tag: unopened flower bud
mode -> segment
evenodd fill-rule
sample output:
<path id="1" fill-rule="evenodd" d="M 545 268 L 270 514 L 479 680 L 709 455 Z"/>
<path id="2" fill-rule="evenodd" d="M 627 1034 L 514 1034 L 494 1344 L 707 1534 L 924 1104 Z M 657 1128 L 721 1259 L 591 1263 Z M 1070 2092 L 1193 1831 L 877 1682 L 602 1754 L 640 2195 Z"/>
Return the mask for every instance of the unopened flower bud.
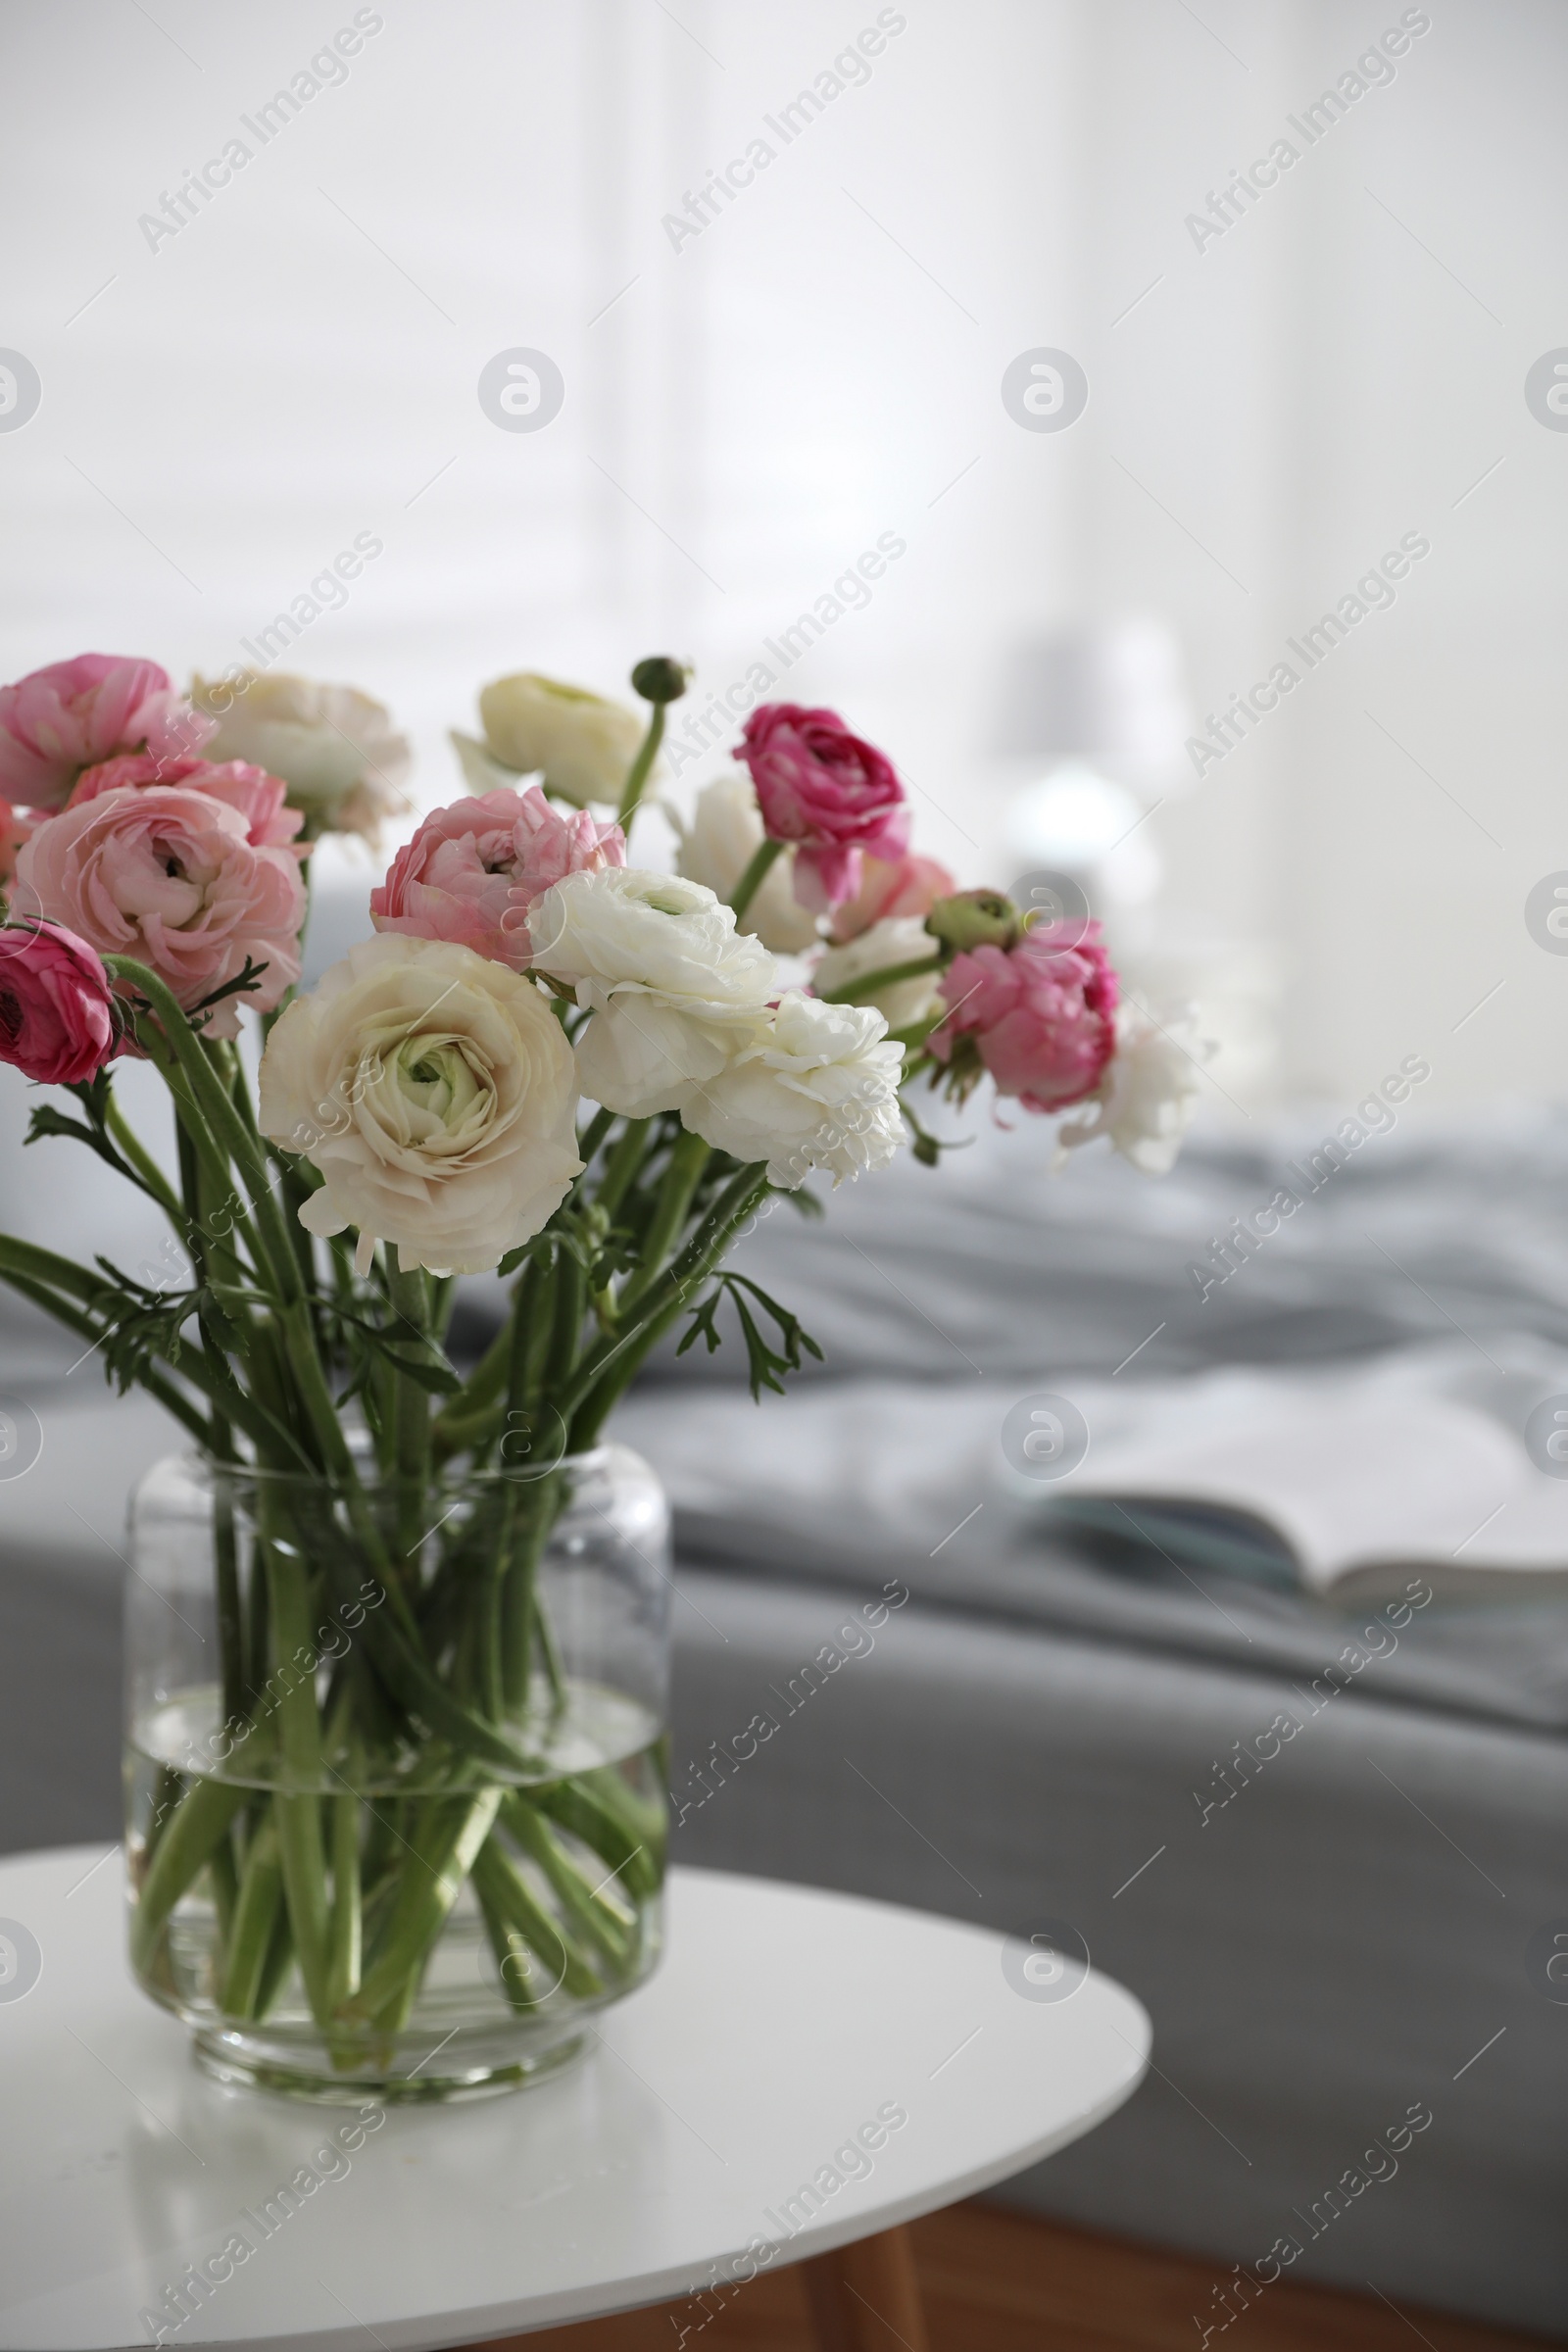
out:
<path id="1" fill-rule="evenodd" d="M 655 705 L 665 705 L 681 698 L 686 691 L 691 670 L 667 655 L 646 658 L 635 665 L 630 675 L 630 683 L 641 698 Z"/>
<path id="2" fill-rule="evenodd" d="M 930 935 L 957 955 L 987 945 L 1009 949 L 1019 933 L 1020 913 L 1012 901 L 1000 892 L 982 889 L 960 893 L 936 902 L 925 915 L 924 928 Z"/>

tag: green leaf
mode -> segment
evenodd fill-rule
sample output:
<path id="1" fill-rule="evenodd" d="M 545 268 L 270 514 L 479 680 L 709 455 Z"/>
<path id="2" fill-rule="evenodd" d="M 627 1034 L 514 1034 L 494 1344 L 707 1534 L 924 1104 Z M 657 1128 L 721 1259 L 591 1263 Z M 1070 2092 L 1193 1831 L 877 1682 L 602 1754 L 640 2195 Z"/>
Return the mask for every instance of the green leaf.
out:
<path id="1" fill-rule="evenodd" d="M 460 1375 L 445 1360 L 435 1361 L 410 1348 L 399 1348 L 395 1343 L 372 1340 L 370 1346 L 379 1346 L 380 1351 L 396 1371 L 412 1380 L 428 1394 L 446 1396 L 456 1393 L 463 1385 Z"/>
<path id="2" fill-rule="evenodd" d="M 319 1313 L 345 1331 L 351 1346 L 379 1354 L 396 1371 L 409 1377 L 431 1394 L 449 1395 L 461 1388 L 463 1381 L 436 1341 L 400 1324 L 388 1330 L 336 1300 L 323 1298 L 317 1301 Z"/>
<path id="3" fill-rule="evenodd" d="M 754 1400 L 760 1401 L 762 1389 L 784 1395 L 783 1377 L 801 1368 L 803 1349 L 819 1361 L 824 1360 L 821 1348 L 804 1330 L 795 1314 L 782 1306 L 750 1278 L 724 1271 L 717 1276 L 713 1292 L 693 1311 L 691 1325 L 675 1353 L 683 1354 L 702 1334 L 710 1354 L 722 1342 L 715 1320 L 717 1307 L 726 1291 L 734 1303 L 748 1354 L 749 1381 Z M 749 1293 L 778 1330 L 778 1348 L 773 1347 L 764 1337 L 743 1293 Z"/>
<path id="4" fill-rule="evenodd" d="M 676 1350 L 677 1357 L 684 1354 L 695 1343 L 700 1334 L 706 1339 L 710 1355 L 721 1345 L 721 1337 L 714 1320 L 717 1308 L 725 1293 L 721 1284 L 693 1311 L 691 1325 Z"/>

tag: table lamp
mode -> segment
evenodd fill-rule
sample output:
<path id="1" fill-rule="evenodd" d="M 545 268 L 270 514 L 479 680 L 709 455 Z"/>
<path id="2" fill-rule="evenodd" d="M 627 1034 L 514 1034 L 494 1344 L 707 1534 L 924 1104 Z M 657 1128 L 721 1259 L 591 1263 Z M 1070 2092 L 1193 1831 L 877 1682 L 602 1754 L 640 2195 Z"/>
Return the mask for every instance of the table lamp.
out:
<path id="1" fill-rule="evenodd" d="M 1139 821 L 1156 801 L 1181 786 L 1183 746 L 1190 727 L 1178 639 L 1168 624 L 1151 617 L 1067 627 L 1017 646 L 1006 663 L 999 711 L 997 751 L 1013 767 L 1028 761 L 1032 774 L 1010 799 L 1006 814 L 1007 848 L 1022 870 L 1049 869 L 1068 874 L 1081 888 L 1097 912 L 1147 905 L 1158 889 L 1161 870 L 1157 851 Z"/>

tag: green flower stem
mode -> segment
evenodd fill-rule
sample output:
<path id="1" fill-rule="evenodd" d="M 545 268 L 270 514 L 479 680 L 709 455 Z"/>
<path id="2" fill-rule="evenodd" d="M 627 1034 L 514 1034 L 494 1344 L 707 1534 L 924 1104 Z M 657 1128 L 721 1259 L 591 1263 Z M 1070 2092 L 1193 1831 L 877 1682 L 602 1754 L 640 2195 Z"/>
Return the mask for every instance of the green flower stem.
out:
<path id="1" fill-rule="evenodd" d="M 107 1099 L 105 1125 L 127 1162 L 133 1167 L 144 1186 L 165 1211 L 182 1242 L 185 1237 L 185 1215 L 180 1201 L 156 1162 L 141 1144 L 122 1112 L 111 1086 Z"/>
<path id="2" fill-rule="evenodd" d="M 183 1090 L 202 1132 L 193 1139 L 230 1159 L 239 1172 L 255 1212 L 260 1252 L 258 1270 L 267 1274 L 279 1300 L 279 1316 L 303 1406 L 320 1446 L 323 1460 L 348 1487 L 357 1490 L 359 1482 L 319 1360 L 309 1298 L 254 1128 L 242 1115 L 213 1059 L 162 980 L 131 958 L 111 956 L 105 966 L 146 998 L 177 1064 Z M 378 1554 L 383 1548 L 367 1513 L 359 1513 L 362 1532 Z"/>
<path id="3" fill-rule="evenodd" d="M 203 1043 L 168 988 L 154 973 L 129 957 L 109 956 L 105 963 L 116 978 L 123 979 L 148 1002 L 173 1058 L 197 1123 L 193 1138 L 216 1159 L 227 1158 L 238 1169 L 255 1211 L 266 1266 L 281 1298 L 290 1299 L 300 1291 L 298 1268 L 266 1167 L 265 1155 Z"/>
<path id="4" fill-rule="evenodd" d="M 412 1642 L 404 1639 L 379 1606 L 365 1616 L 361 1637 L 376 1672 L 389 1692 L 433 1735 L 447 1739 L 464 1753 L 508 1773 L 529 1768 L 530 1760 L 523 1750 L 489 1726 L 437 1680 L 424 1657 L 416 1627 Z M 339 1597 L 350 1602 L 357 1598 L 357 1586 L 351 1579 L 356 1563 L 350 1563 L 350 1577 L 339 1577 Z M 388 1586 L 388 1607 L 393 1595 Z"/>
<path id="5" fill-rule="evenodd" d="M 617 1309 L 622 1315 L 633 1306 L 655 1281 L 685 1224 L 694 1195 L 711 1156 L 711 1148 L 699 1136 L 683 1130 L 675 1144 L 661 1187 L 655 1211 L 642 1245 L 640 1262 L 618 1297 Z"/>
<path id="6" fill-rule="evenodd" d="M 816 992 L 820 1002 L 828 1004 L 866 1004 L 876 993 L 889 986 L 940 970 L 951 960 L 940 951 L 928 956 L 873 970 L 835 989 Z"/>
<path id="7" fill-rule="evenodd" d="M 625 1354 L 673 1298 L 683 1299 L 696 1280 L 701 1279 L 712 1255 L 729 1238 L 730 1228 L 743 1220 L 757 1192 L 765 1181 L 765 1173 L 758 1163 L 743 1168 L 711 1207 L 676 1258 L 642 1302 L 627 1328 L 614 1339 L 604 1339 L 588 1351 L 572 1380 L 558 1397 L 558 1409 L 567 1418 L 575 1413 L 611 1363 Z"/>
<path id="8" fill-rule="evenodd" d="M 514 1791 L 503 1797 L 501 1812 L 502 1826 L 543 1873 L 570 1925 L 597 1946 L 618 1975 L 627 1967 L 636 1949 L 637 1916 L 586 1879 L 556 1838 L 546 1821 Z"/>
<path id="9" fill-rule="evenodd" d="M 240 1878 L 231 1935 L 228 1939 L 220 2006 L 225 2015 L 238 2019 L 252 2019 L 261 2014 L 261 1994 L 283 1895 L 282 1873 L 276 1825 L 270 1810 L 251 1838 Z"/>
<path id="10" fill-rule="evenodd" d="M 158 1766 L 152 1793 L 151 1811 L 143 1849 L 143 1866 L 151 1865 L 166 1826 L 174 1817 L 180 1793 L 180 1778 L 172 1765 L 165 1762 Z"/>
<path id="11" fill-rule="evenodd" d="M 509 1855 L 493 1838 L 484 1844 L 473 1865 L 474 1886 L 505 1922 L 518 1932 L 539 1961 L 547 1984 L 553 1989 L 559 1984 L 572 1997 L 592 1997 L 603 1989 L 599 1979 L 564 1936 L 557 1923 L 534 1896 Z"/>
<path id="12" fill-rule="evenodd" d="M 220 1946 L 225 1949 L 232 1935 L 239 1881 L 231 1832 L 220 1838 L 210 1856 L 208 1867 L 218 1920 Z"/>
<path id="13" fill-rule="evenodd" d="M 284 1893 L 292 1935 L 313 2015 L 323 2028 L 330 2018 L 328 1983 L 329 1907 L 321 1833 L 319 1796 L 279 1788 L 273 1800 Z"/>
<path id="14" fill-rule="evenodd" d="M 299 1660 L 316 1655 L 305 1564 L 295 1544 L 279 1539 L 273 1497 L 264 1489 L 258 1514 L 257 1547 L 264 1552 L 278 1680 L 286 1683 L 277 1707 L 282 1785 L 274 1794 L 273 1811 L 293 1937 L 313 2013 L 323 2026 L 329 2017 L 328 1965 L 329 1915 L 318 1791 L 324 1774 L 314 1673 L 299 1670 Z"/>
<path id="15" fill-rule="evenodd" d="M 303 1181 L 295 1168 L 277 1154 L 269 1154 L 277 1162 L 279 1188 L 285 1212 L 284 1228 L 293 1245 L 295 1258 L 302 1281 L 314 1306 L 316 1302 L 316 1275 L 312 1237 L 299 1218 L 299 1210 L 311 1197 L 314 1189 Z"/>
<path id="16" fill-rule="evenodd" d="M 216 1606 L 223 1721 L 231 1721 L 244 1710 L 246 1684 L 245 1646 L 231 1483 L 220 1475 L 215 1481 L 213 1499 Z M 216 1258 L 226 1258 L 225 1276 L 233 1263 L 230 1250 L 208 1240 L 202 1215 L 201 1165 L 183 1126 L 178 1129 L 179 1162 L 189 1228 L 187 1239 L 202 1286 L 217 1290 Z M 214 1403 L 207 1448 L 217 1462 L 231 1462 L 234 1457 L 231 1424 Z M 210 1328 L 208 1315 L 197 1309 L 204 1353 L 218 1380 L 226 1386 L 232 1377 L 225 1355 Z"/>
<path id="17" fill-rule="evenodd" d="M 662 1880 L 668 1822 L 662 1806 L 649 1805 L 637 1798 L 613 1767 L 609 1766 L 528 1791 L 528 1802 L 578 1838 L 607 1863 L 634 1900 L 652 1898 Z"/>
<path id="18" fill-rule="evenodd" d="M 649 1139 L 651 1119 L 627 1120 L 610 1158 L 596 1198 L 599 1206 L 612 1219 L 642 1163 Z"/>
<path id="19" fill-rule="evenodd" d="M 736 917 L 737 928 L 753 898 L 785 846 L 783 842 L 765 839 L 750 858 L 728 900 Z"/>
<path id="20" fill-rule="evenodd" d="M 601 1106 L 578 1137 L 578 1150 L 584 1164 L 583 1176 L 590 1174 L 597 1154 L 616 1114 Z"/>
<path id="21" fill-rule="evenodd" d="M 227 1162 L 200 1109 L 191 1087 L 171 1045 L 161 1034 L 141 1038 L 146 1056 L 160 1072 L 173 1102 L 183 1165 L 186 1149 L 194 1155 L 210 1201 L 222 1204 L 223 1240 L 238 1235 L 254 1266 L 263 1272 L 267 1264 L 250 1217 L 227 1175 Z M 188 1246 L 196 1242 L 195 1215 L 192 1211 L 193 1230 L 185 1236 Z M 187 1181 L 187 1199 L 197 1189 Z M 210 1240 L 218 1237 L 209 1229 L 202 1238 Z"/>
<path id="22" fill-rule="evenodd" d="M 510 1926 L 484 1885 L 482 1874 L 476 1871 L 472 1882 L 506 1998 L 514 2009 L 526 2015 L 538 2007 L 544 1991 L 537 1997 L 527 1989 L 533 1973 L 533 1959 L 523 1938 Z"/>
<path id="23" fill-rule="evenodd" d="M 404 1578 L 416 1587 L 418 1580 L 418 1552 L 428 1529 L 427 1490 L 431 1449 L 431 1418 L 427 1396 L 417 1383 L 406 1376 L 395 1379 L 395 1407 L 397 1494 L 396 1501 L 398 1564 Z M 387 1290 L 391 1305 L 407 1330 L 423 1346 L 428 1342 L 428 1297 L 423 1272 L 393 1267 L 394 1250 L 385 1250 Z"/>
<path id="24" fill-rule="evenodd" d="M 500 1704 L 504 1711 L 519 1715 L 526 1706 L 530 1682 L 535 1579 L 543 1546 L 560 1506 L 559 1482 L 553 1475 L 530 1486 L 519 1480 L 509 1481 L 505 1506 L 506 1537 L 500 1550 L 504 1571 L 497 1594 L 499 1613 Z M 515 1305 L 512 1332 L 513 1349 L 508 1393 L 510 1429 L 531 1432 L 537 1366 L 534 1355 L 539 1336 L 532 1327 L 531 1305 L 541 1286 L 538 1267 L 530 1267 Z M 523 1416 L 521 1421 L 510 1422 L 513 1411 Z M 503 1470 L 508 1467 L 503 1440 Z"/>
<path id="25" fill-rule="evenodd" d="M 581 1453 L 596 1444 L 605 1420 L 651 1351 L 690 1303 L 693 1291 L 707 1278 L 769 1187 L 765 1167 L 756 1162 L 742 1168 L 696 1230 L 677 1258 L 650 1290 L 635 1312 L 631 1327 L 616 1341 L 590 1353 L 561 1409 L 571 1412 L 570 1450 Z"/>
<path id="26" fill-rule="evenodd" d="M 586 1276 L 577 1258 L 563 1249 L 558 1255 L 555 1286 L 554 1318 L 544 1379 L 545 1396 L 555 1397 L 567 1381 L 576 1363 L 586 1301 Z"/>
<path id="27" fill-rule="evenodd" d="M 201 1871 L 249 1795 L 244 1787 L 216 1780 L 198 1781 L 167 1822 L 140 1888 L 131 1924 L 131 1959 L 138 1973 L 146 1972 L 171 1912 Z"/>
<path id="28" fill-rule="evenodd" d="M 624 832 L 628 832 L 638 808 L 664 731 L 665 706 L 657 702 L 653 707 L 648 728 L 627 775 L 618 808 L 616 820 Z"/>
<path id="29" fill-rule="evenodd" d="M 0 1281 L 80 1337 L 96 1346 L 114 1327 L 109 1323 L 100 1324 L 68 1298 L 62 1298 L 51 1283 L 24 1270 L 21 1260 L 26 1256 L 50 1256 L 0 1235 Z M 137 1375 L 139 1384 L 185 1429 L 199 1446 L 206 1447 L 211 1437 L 208 1423 L 191 1403 L 155 1365 L 147 1364 Z M 198 1387 L 203 1384 L 190 1365 L 182 1361 L 180 1371 Z M 92 1280 L 62 1259 L 59 1263 L 87 1284 Z M 100 1296 L 106 1286 L 100 1282 L 93 1287 Z"/>
<path id="30" fill-rule="evenodd" d="M 276 1909 L 270 1941 L 267 1950 L 259 1983 L 256 1989 L 254 2016 L 258 2021 L 265 2019 L 283 1984 L 294 1957 L 291 1930 L 286 1904 L 280 1900 Z"/>
<path id="31" fill-rule="evenodd" d="M 564 1706 L 566 1695 L 566 1681 L 558 1642 L 548 1615 L 535 1592 L 532 1603 L 534 1630 L 551 1693 L 553 1711 L 558 1714 Z"/>
<path id="32" fill-rule="evenodd" d="M 502 1323 L 481 1359 L 465 1385 L 445 1400 L 432 1425 L 435 1446 L 444 1457 L 463 1451 L 492 1423 L 494 1407 L 506 1389 L 512 1350 L 512 1334 L 520 1288 L 529 1268 L 525 1267 L 513 1291 L 513 1312 Z"/>
<path id="33" fill-rule="evenodd" d="M 239 1578 L 231 1482 L 220 1474 L 214 1486 L 214 1525 L 216 1610 L 220 1644 L 222 1717 L 226 1724 L 246 1712 L 247 1671 L 244 1619 Z M 222 1453 L 231 1451 L 227 1442 L 227 1424 L 215 1414 L 213 1427 L 215 1440 L 222 1439 Z"/>
<path id="34" fill-rule="evenodd" d="M 429 1951 L 438 1937 L 491 1830 L 501 1799 L 501 1789 L 492 1788 L 462 1798 L 442 1798 L 429 1805 L 411 1841 L 414 1850 L 404 1864 L 397 1898 L 380 1946 L 348 2009 L 385 2031 L 398 2031 L 412 2009 Z"/>
<path id="35" fill-rule="evenodd" d="M 349 1789 L 331 1798 L 333 1895 L 327 1976 L 327 1998 L 334 2012 L 358 1991 L 362 1965 L 363 1918 L 359 1847 L 361 1801 L 358 1794 Z"/>
<path id="36" fill-rule="evenodd" d="M 17 1273 L 63 1292 L 85 1306 L 96 1307 L 112 1287 L 101 1271 L 90 1271 L 45 1249 L 6 1236 L 0 1236 L 0 1271 Z"/>

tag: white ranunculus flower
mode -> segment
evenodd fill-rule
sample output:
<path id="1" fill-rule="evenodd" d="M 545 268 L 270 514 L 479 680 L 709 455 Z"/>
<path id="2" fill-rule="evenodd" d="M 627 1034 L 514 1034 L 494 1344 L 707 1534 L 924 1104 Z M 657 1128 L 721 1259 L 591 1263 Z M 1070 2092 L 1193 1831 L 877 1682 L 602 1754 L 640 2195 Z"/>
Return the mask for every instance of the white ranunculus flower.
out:
<path id="1" fill-rule="evenodd" d="M 404 789 L 412 759 L 409 740 L 394 728 L 386 707 L 357 689 L 289 675 L 231 671 L 217 681 L 192 680 L 192 704 L 219 717 L 219 731 L 202 756 L 217 762 L 240 759 L 285 780 L 290 804 L 306 813 L 308 837 L 329 830 L 360 833 L 373 842 L 383 818 L 411 807 Z"/>
<path id="2" fill-rule="evenodd" d="M 1152 1175 L 1168 1174 L 1195 1114 L 1200 1066 L 1214 1049 L 1198 1034 L 1192 1007 L 1183 1007 L 1159 1022 L 1126 1002 L 1116 1011 L 1117 1045 L 1098 1093 L 1057 1129 L 1058 1146 L 1071 1150 L 1103 1136 L 1142 1172 Z"/>
<path id="3" fill-rule="evenodd" d="M 462 772 L 465 791 L 470 794 L 482 796 L 498 789 L 515 789 L 521 772 L 504 764 L 493 758 L 483 743 L 460 730 L 449 730 L 449 739 L 456 753 Z"/>
<path id="4" fill-rule="evenodd" d="M 260 1068 L 260 1125 L 270 1140 L 311 1159 L 325 1181 L 299 1211 L 302 1224 L 320 1236 L 359 1228 L 358 1264 L 367 1271 L 375 1240 L 397 1245 L 400 1265 L 441 1272 L 480 1273 L 541 1230 L 581 1169 L 574 1128 L 577 1092 L 573 1052 L 538 984 L 455 943 L 382 933 L 355 946 L 274 1026 Z"/>
<path id="5" fill-rule="evenodd" d="M 938 944 L 918 916 L 884 918 L 845 944 L 830 947 L 816 965 L 811 983 L 818 995 L 833 994 L 879 970 L 927 958 L 938 953 Z M 940 989 L 941 973 L 934 971 L 891 986 L 861 1000 L 883 1013 L 890 1029 L 901 1030 L 940 1015 L 946 1009 Z"/>
<path id="6" fill-rule="evenodd" d="M 546 789 L 582 806 L 594 802 L 617 804 L 646 728 L 638 711 L 586 691 L 535 673 L 518 673 L 492 682 L 480 691 L 479 705 L 486 756 L 512 772 L 540 776 Z"/>
<path id="7" fill-rule="evenodd" d="M 813 1166 L 827 1168 L 838 1180 L 877 1169 L 889 1161 L 905 1137 L 898 1097 L 904 1057 L 902 1048 L 886 1040 L 886 1021 L 870 1007 L 826 1004 L 794 990 L 754 1030 L 743 1047 L 683 1109 L 683 1122 L 706 1141 L 744 1162 L 766 1160 L 770 1183 L 797 1188 Z"/>
<path id="8" fill-rule="evenodd" d="M 630 1118 L 685 1107 L 693 1094 L 723 1068 L 778 988 L 774 960 L 757 939 L 736 932 L 733 912 L 710 889 L 691 880 L 633 868 L 568 875 L 535 902 L 528 918 L 533 967 L 574 988 L 578 1003 L 595 1014 L 577 1045 L 582 1091 L 602 1105 Z"/>
<path id="9" fill-rule="evenodd" d="M 713 779 L 698 796 L 690 823 L 667 809 L 679 836 L 678 871 L 727 899 L 765 835 L 751 777 L 738 771 Z M 818 917 L 795 899 L 793 884 L 793 850 L 786 846 L 760 885 L 741 918 L 742 928 L 759 936 L 768 949 L 779 954 L 800 953 L 816 943 Z"/>

